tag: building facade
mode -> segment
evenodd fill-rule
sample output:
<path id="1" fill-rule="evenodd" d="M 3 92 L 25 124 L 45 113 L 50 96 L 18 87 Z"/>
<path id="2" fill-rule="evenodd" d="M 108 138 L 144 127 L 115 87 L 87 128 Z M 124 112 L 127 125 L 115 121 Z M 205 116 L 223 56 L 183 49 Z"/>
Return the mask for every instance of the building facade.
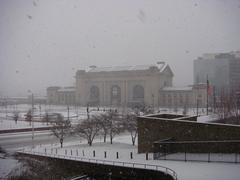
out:
<path id="1" fill-rule="evenodd" d="M 82 105 L 121 106 L 132 106 L 140 104 L 156 106 L 158 102 L 159 90 L 164 87 L 172 86 L 173 73 L 169 66 L 163 62 L 159 62 L 158 64 L 154 65 L 138 65 L 134 66 L 114 67 L 107 67 L 103 68 L 94 66 L 92 66 L 87 70 L 78 70 L 76 74 L 76 103 Z"/>
<path id="2" fill-rule="evenodd" d="M 194 61 L 194 82 L 195 84 L 202 83 L 206 83 L 208 76 L 208 79 L 210 83 L 210 85 L 214 86 L 216 90 L 216 93 L 220 93 L 223 91 L 228 92 L 233 91 L 235 92 L 240 90 L 240 52 L 232 52 L 228 53 L 208 54 L 205 54 Z"/>
<path id="3" fill-rule="evenodd" d="M 207 101 L 207 85 L 203 83 L 191 86 L 183 87 L 173 87 L 172 84 L 174 74 L 169 66 L 163 62 L 158 62 L 157 64 L 151 65 L 144 65 L 109 67 L 101 67 L 91 66 L 86 70 L 78 70 L 75 77 L 76 87 L 68 87 L 62 88 L 57 86 L 47 87 L 47 102 L 50 104 L 72 104 L 84 106 L 129 106 L 133 107 L 141 105 L 147 106 L 158 107 L 176 108 L 179 107 L 206 107 Z"/>
<path id="4" fill-rule="evenodd" d="M 162 107 L 170 108 L 185 107 L 206 107 L 207 99 L 207 93 L 208 93 L 206 84 L 197 84 L 195 85 L 183 87 L 165 87 L 159 90 L 159 106 Z"/>
<path id="5" fill-rule="evenodd" d="M 47 88 L 47 103 L 50 104 L 56 104 L 71 105 L 75 104 L 75 98 L 76 100 L 75 93 L 75 87 L 64 87 L 52 86 Z"/>

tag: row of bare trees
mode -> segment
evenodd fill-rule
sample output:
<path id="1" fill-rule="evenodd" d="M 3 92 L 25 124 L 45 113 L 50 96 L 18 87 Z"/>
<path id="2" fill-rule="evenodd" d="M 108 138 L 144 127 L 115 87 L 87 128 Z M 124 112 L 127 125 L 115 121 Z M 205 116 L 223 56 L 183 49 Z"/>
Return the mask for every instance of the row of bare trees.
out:
<path id="1" fill-rule="evenodd" d="M 219 121 L 223 123 L 238 124 L 240 124 L 240 96 L 235 93 L 231 92 L 226 92 L 222 91 L 220 95 L 216 101 L 215 106 L 215 112 L 218 116 L 219 117 Z"/>
<path id="2" fill-rule="evenodd" d="M 115 136 L 123 132 L 129 132 L 131 135 L 132 144 L 135 145 L 137 134 L 137 118 L 138 114 L 136 113 L 128 113 L 124 115 L 120 114 L 115 111 L 109 111 L 111 112 L 106 112 L 98 115 L 94 115 L 87 118 L 83 120 L 75 126 L 71 126 L 71 124 L 69 120 L 64 120 L 63 116 L 60 113 L 57 117 L 56 121 L 54 121 L 52 129 L 53 134 L 59 139 L 62 148 L 63 144 L 63 140 L 64 140 L 66 136 L 77 135 L 81 138 L 87 140 L 88 145 L 91 146 L 94 140 L 97 136 L 103 136 L 103 140 L 106 144 L 107 138 L 108 136 L 110 140 L 111 145 L 113 142 L 113 140 Z"/>

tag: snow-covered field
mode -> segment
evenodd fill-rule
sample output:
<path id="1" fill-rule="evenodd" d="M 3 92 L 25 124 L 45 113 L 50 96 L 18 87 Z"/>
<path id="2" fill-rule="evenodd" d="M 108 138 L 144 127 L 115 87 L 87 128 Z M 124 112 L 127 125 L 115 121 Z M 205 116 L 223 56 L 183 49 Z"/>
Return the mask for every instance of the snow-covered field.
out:
<path id="1" fill-rule="evenodd" d="M 18 105 L 0 106 L 0 130 L 11 129 L 31 128 L 32 127 L 29 122 L 25 122 L 25 116 L 29 109 L 31 109 L 31 105 L 25 104 L 22 104 Z M 68 107 L 63 105 L 35 105 L 34 108 L 34 121 L 38 121 L 43 117 L 46 112 L 50 114 L 53 113 L 59 113 L 63 115 L 66 119 L 69 115 L 69 118 L 73 124 L 75 124 L 87 117 L 87 108 L 85 107 L 70 106 L 69 109 L 69 113 L 68 111 Z M 204 115 L 206 110 L 202 109 L 200 111 L 199 109 L 199 114 L 203 114 L 202 115 L 198 117 L 198 121 L 201 122 L 209 122 L 209 121 L 217 119 L 216 115 L 210 115 L 208 116 Z M 178 108 L 177 111 L 173 109 L 165 108 L 161 108 L 158 110 L 156 110 L 156 112 L 165 113 L 173 113 L 182 114 L 183 110 L 182 108 Z M 110 109 L 106 107 L 99 107 L 99 112 L 97 107 L 89 107 L 90 115 L 92 115 L 102 113 L 104 109 L 105 110 Z M 48 126 L 48 124 L 40 122 L 34 122 L 34 127 L 44 127 Z M 17 123 L 13 120 L 14 112 L 19 112 L 19 119 Z M 192 108 L 188 110 L 188 115 L 195 115 L 196 113 L 196 109 Z"/>
<path id="2" fill-rule="evenodd" d="M 72 159 L 81 157 L 93 159 L 104 160 L 108 160 L 117 162 L 121 161 L 122 162 L 141 163 L 145 164 L 154 165 L 164 166 L 174 170 L 177 174 L 179 180 L 240 180 L 240 164 L 228 163 L 221 163 L 193 162 L 174 161 L 160 160 L 153 160 L 153 154 L 149 154 L 149 160 L 146 160 L 146 154 L 137 154 L 137 146 L 131 146 L 131 140 L 130 135 L 126 135 L 117 136 L 114 140 L 114 144 L 107 143 L 103 143 L 101 139 L 96 140 L 91 147 L 87 145 L 85 141 L 76 141 L 65 143 L 63 148 L 60 148 L 59 144 L 55 144 L 39 145 L 33 149 L 29 148 L 25 148 L 24 151 L 26 151 L 45 154 L 53 156 L 59 155 L 72 157 Z M 120 157 L 117 160 L 117 151 Z M 130 155 L 132 151 L 133 155 L 133 160 Z M 106 159 L 104 156 L 104 152 L 106 152 Z M 95 150 L 95 156 L 94 158 L 93 152 Z"/>
<path id="3" fill-rule="evenodd" d="M 78 107 L 70 106 L 69 109 L 69 113 L 68 111 L 68 107 L 66 106 L 40 105 L 35 105 L 34 108 L 34 127 L 45 127 L 49 125 L 50 124 L 46 123 L 39 122 L 42 117 L 43 117 L 45 113 L 51 114 L 52 113 L 58 113 L 62 114 L 65 118 L 69 118 L 73 124 L 77 123 L 88 116 L 87 115 L 86 107 Z M 31 105 L 23 104 L 19 105 L 6 106 L 0 106 L 0 130 L 15 129 L 20 129 L 31 128 L 32 126 L 30 123 L 25 121 L 25 116 L 29 109 L 31 109 Z M 90 113 L 91 115 L 96 114 L 101 112 L 99 111 L 95 111 L 98 109 L 94 108 L 90 108 Z M 13 118 L 15 112 L 19 112 L 19 119 L 16 123 Z"/>

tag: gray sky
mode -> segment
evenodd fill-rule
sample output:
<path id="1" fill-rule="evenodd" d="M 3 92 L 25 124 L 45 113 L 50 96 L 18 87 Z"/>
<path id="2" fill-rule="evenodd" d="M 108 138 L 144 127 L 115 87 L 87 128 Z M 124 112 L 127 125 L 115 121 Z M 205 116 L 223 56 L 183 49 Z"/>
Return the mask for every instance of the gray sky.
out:
<path id="1" fill-rule="evenodd" d="M 112 66 L 140 64 L 150 64 L 160 61 L 164 61 L 170 65 L 175 75 L 173 84 L 180 86 L 192 84 L 193 78 L 193 60 L 207 52 L 224 52 L 240 50 L 240 0 L 203 0 L 199 1 L 187 0 L 102 0 L 20 0 L 0 0 L 0 96 L 25 96 L 30 88 L 34 93 L 44 95 L 47 86 L 56 85 L 65 86 L 74 84 L 74 76 L 77 69 L 83 69 L 90 65 L 105 66 Z"/>

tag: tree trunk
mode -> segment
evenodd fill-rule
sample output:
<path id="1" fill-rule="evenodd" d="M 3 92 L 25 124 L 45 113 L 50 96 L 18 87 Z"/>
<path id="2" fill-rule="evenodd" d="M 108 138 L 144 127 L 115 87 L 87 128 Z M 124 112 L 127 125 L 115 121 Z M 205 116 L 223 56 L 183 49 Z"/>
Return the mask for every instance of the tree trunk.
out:
<path id="1" fill-rule="evenodd" d="M 89 146 L 92 146 L 92 141 L 90 139 L 88 142 Z"/>
<path id="2" fill-rule="evenodd" d="M 136 138 L 132 137 L 132 144 L 134 147 L 135 143 L 135 139 Z"/>
<path id="3" fill-rule="evenodd" d="M 106 136 L 108 135 L 104 134 L 104 143 L 106 143 Z"/>
<path id="4" fill-rule="evenodd" d="M 63 146 L 63 138 L 60 138 L 61 149 Z"/>

